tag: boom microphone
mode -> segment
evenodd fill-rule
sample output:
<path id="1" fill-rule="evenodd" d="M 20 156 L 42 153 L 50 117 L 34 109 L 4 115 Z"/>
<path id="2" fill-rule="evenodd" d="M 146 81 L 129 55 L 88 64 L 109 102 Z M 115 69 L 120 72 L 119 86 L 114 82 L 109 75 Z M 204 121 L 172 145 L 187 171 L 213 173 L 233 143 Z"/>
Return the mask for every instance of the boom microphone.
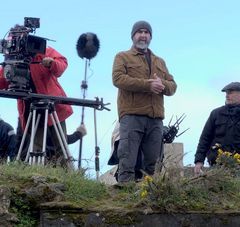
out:
<path id="1" fill-rule="evenodd" d="M 78 40 L 77 43 L 76 47 L 78 55 L 81 58 L 85 58 L 89 60 L 94 57 L 95 57 L 99 49 L 100 45 L 100 43 L 96 35 L 96 34 L 88 32 L 81 35 Z"/>

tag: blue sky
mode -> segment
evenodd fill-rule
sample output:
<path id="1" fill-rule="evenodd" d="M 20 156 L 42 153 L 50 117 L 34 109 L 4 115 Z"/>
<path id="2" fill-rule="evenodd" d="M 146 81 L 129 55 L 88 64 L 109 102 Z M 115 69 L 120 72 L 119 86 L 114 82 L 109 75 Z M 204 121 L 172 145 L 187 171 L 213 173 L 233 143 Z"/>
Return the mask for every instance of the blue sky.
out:
<path id="1" fill-rule="evenodd" d="M 96 57 L 91 60 L 87 78 L 88 86 L 86 94 L 87 99 L 103 98 L 104 102 L 111 103 L 110 107 L 111 111 L 97 111 L 97 138 L 100 149 L 100 172 L 102 173 L 112 167 L 107 165 L 111 147 L 111 135 L 117 116 L 116 106 L 117 90 L 112 84 L 112 66 L 114 57 L 117 52 L 128 49 L 132 46 L 130 34 L 133 23 L 139 20 L 146 20 L 151 24 L 153 31 L 153 37 L 150 47 L 154 53 L 165 59 L 168 68 L 178 84 L 178 88 L 175 96 L 165 98 L 166 118 L 163 123 L 167 124 L 172 115 L 179 116 L 184 112 L 187 116 L 181 126 L 180 131 L 190 127 L 186 133 L 179 137 L 174 141 L 184 143 L 184 164 L 193 164 L 194 156 L 198 140 L 203 126 L 210 112 L 214 108 L 224 104 L 225 94 L 221 92 L 221 88 L 230 82 L 239 80 L 240 70 L 240 35 L 239 26 L 240 16 L 239 12 L 240 2 L 236 0 L 222 1 L 193 0 L 173 1 L 152 0 L 146 1 L 127 0 L 117 1 L 112 0 L 92 1 L 71 0 L 67 2 L 55 1 L 57 0 L 36 2 L 27 0 L 10 3 L 1 8 L 0 19 L 0 38 L 4 37 L 5 33 L 15 24 L 23 24 L 24 17 L 39 17 L 41 24 L 35 35 L 55 40 L 57 42 L 48 42 L 48 45 L 53 47 L 67 57 L 69 65 L 67 69 L 60 79 L 61 84 L 69 97 L 82 98 L 81 83 L 84 78 L 85 60 L 78 57 L 76 50 L 76 42 L 80 35 L 87 32 L 93 32 L 98 36 L 100 43 L 100 49 Z M 94 174 L 94 161 L 95 145 L 94 138 L 93 109 L 85 108 L 85 122 L 89 134 L 83 139 L 83 165 L 93 170 L 90 174 Z M 16 128 L 17 122 L 17 115 L 16 100 L 0 98 L 0 116 Z M 68 132 L 72 133 L 81 122 L 81 107 L 74 107 L 74 113 L 67 121 Z M 74 158 L 78 157 L 79 143 L 69 146 Z M 0 61 L 4 61 L 1 54 Z"/>

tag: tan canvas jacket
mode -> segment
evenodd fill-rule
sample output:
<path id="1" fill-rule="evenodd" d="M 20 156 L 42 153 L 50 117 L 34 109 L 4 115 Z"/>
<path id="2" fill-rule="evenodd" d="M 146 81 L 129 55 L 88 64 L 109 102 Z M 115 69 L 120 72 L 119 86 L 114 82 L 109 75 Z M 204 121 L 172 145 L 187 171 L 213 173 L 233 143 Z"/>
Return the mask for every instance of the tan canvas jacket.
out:
<path id="1" fill-rule="evenodd" d="M 118 89 L 118 113 L 120 118 L 126 114 L 130 114 L 143 115 L 148 116 L 154 118 L 160 118 L 164 119 L 164 95 L 170 96 L 174 94 L 176 90 L 177 86 L 173 78 L 169 73 L 164 60 L 158 57 L 151 52 L 151 70 L 149 67 L 144 55 L 132 47 L 130 50 L 123 52 L 118 53 L 115 57 L 113 65 L 113 71 L 112 75 L 113 83 Z M 154 73 L 161 78 L 162 82 L 165 86 L 163 93 L 159 94 L 155 94 L 150 91 L 150 82 L 148 82 L 148 79 L 153 78 Z"/>

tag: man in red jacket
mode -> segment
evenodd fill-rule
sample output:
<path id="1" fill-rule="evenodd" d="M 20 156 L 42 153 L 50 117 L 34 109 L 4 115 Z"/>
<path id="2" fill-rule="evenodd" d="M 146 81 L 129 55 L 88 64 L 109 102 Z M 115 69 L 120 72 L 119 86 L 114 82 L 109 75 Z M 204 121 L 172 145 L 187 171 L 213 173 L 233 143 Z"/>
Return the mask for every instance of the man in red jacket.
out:
<path id="1" fill-rule="evenodd" d="M 31 62 L 39 62 L 39 64 L 29 64 L 30 76 L 30 88 L 33 93 L 62 97 L 66 97 L 65 93 L 58 81 L 58 77 L 60 77 L 63 73 L 67 67 L 67 59 L 51 47 L 47 47 L 45 54 L 37 54 L 31 58 Z M 62 129 L 66 135 L 66 126 L 65 121 L 73 112 L 71 105 L 55 104 L 55 109 L 59 119 Z M 22 128 L 25 128 L 27 119 L 30 111 L 30 102 L 18 99 L 18 110 Z M 41 151 L 43 143 L 42 140 L 43 136 L 44 116 L 42 116 L 39 125 L 35 138 L 34 143 L 34 151 Z M 48 123 L 49 129 L 52 135 L 52 140 L 56 149 L 56 153 L 57 153 L 59 157 L 62 156 L 61 148 L 50 117 L 49 116 Z M 9 82 L 6 79 L 3 74 L 3 68 L 0 68 L 0 89 L 8 89 Z"/>

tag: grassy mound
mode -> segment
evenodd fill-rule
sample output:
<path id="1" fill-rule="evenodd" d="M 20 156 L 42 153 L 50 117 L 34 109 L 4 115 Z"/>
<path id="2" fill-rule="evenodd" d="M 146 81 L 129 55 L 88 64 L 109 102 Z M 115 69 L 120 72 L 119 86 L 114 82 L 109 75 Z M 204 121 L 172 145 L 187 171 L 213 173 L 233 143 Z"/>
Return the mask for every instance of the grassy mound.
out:
<path id="1" fill-rule="evenodd" d="M 178 169 L 168 169 L 165 173 L 157 174 L 154 177 L 146 176 L 142 182 L 136 183 L 130 183 L 122 188 L 117 188 L 113 186 L 108 186 L 87 177 L 84 171 L 75 171 L 49 166 L 31 166 L 20 163 L 12 163 L 0 165 L 0 186 L 8 187 L 11 192 L 11 204 L 10 211 L 16 214 L 21 222 L 18 226 L 32 226 L 28 223 L 34 223 L 34 220 L 30 218 L 39 207 L 32 208 L 30 203 L 25 200 L 26 197 L 25 192 L 29 190 L 34 184 L 33 176 L 46 179 L 43 184 L 59 184 L 64 185 L 63 197 L 55 203 L 63 203 L 72 209 L 80 208 L 86 211 L 90 210 L 104 213 L 106 217 L 110 217 L 113 220 L 120 219 L 124 220 L 124 215 L 131 213 L 140 212 L 146 213 L 153 212 L 209 212 L 240 211 L 240 175 L 239 164 L 234 166 L 226 165 L 222 163 L 208 170 L 203 174 L 197 177 L 180 177 Z M 44 200 L 39 203 L 47 203 Z"/>

